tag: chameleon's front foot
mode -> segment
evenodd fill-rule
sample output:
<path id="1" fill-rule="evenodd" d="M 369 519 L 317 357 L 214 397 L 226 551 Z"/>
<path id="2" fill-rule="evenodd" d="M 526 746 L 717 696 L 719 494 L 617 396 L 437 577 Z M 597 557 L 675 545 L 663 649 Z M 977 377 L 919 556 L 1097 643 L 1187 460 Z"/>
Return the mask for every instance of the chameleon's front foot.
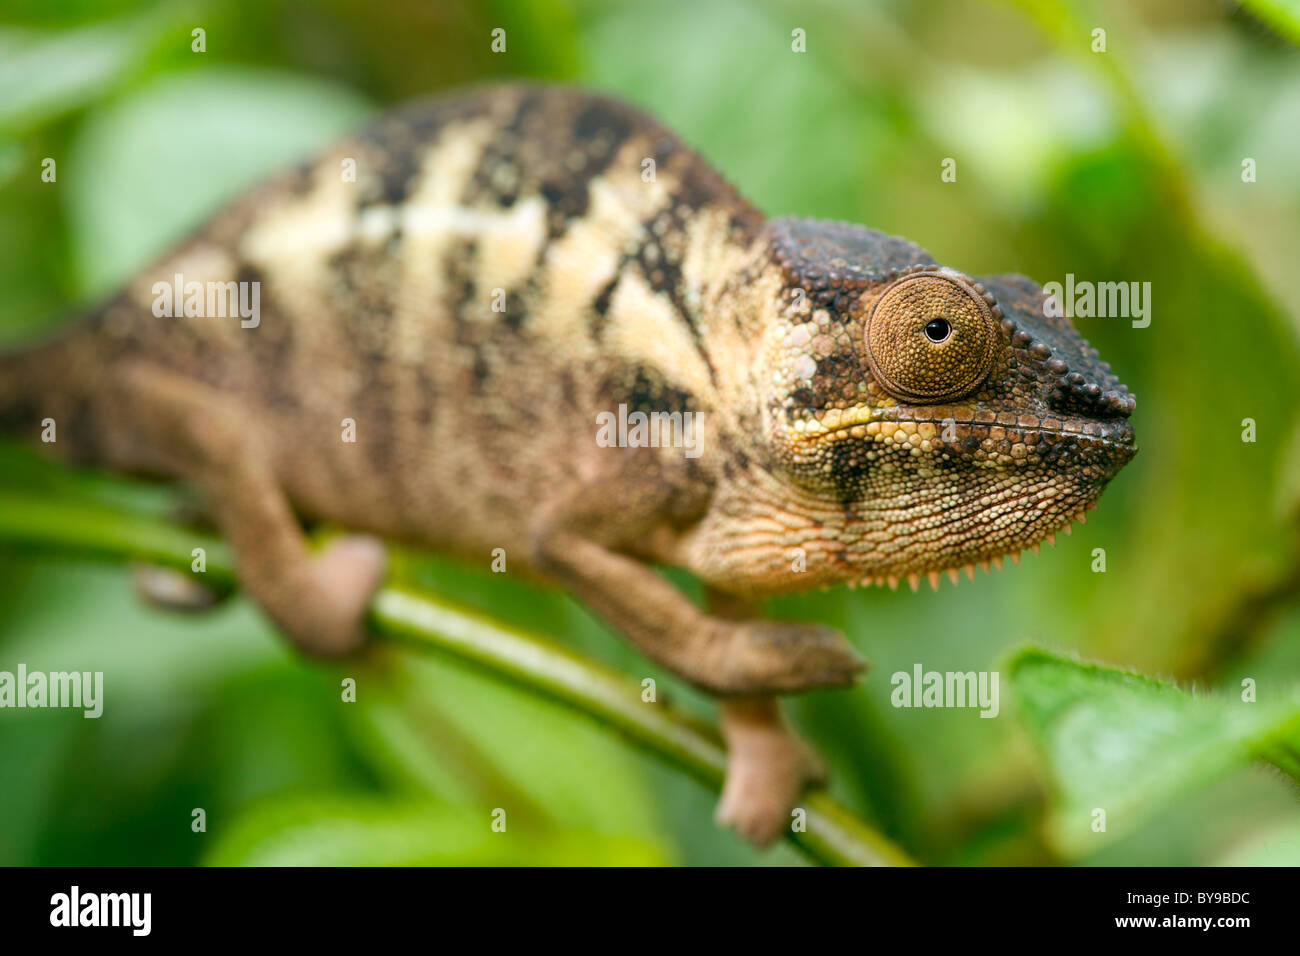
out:
<path id="1" fill-rule="evenodd" d="M 721 705 L 720 718 L 722 733 L 728 749 L 728 762 L 725 781 L 715 817 L 719 824 L 732 827 L 743 837 L 760 847 L 770 845 L 792 822 L 792 811 L 804 787 L 824 783 L 826 774 L 824 766 L 808 745 L 796 737 L 782 722 L 775 697 L 725 699 Z"/>
<path id="2" fill-rule="evenodd" d="M 840 632 L 826 626 L 797 622 L 750 620 L 724 623 L 722 635 L 712 641 L 713 654 L 707 671 L 710 691 L 728 695 L 767 693 L 789 693 L 850 685 L 867 666 Z"/>

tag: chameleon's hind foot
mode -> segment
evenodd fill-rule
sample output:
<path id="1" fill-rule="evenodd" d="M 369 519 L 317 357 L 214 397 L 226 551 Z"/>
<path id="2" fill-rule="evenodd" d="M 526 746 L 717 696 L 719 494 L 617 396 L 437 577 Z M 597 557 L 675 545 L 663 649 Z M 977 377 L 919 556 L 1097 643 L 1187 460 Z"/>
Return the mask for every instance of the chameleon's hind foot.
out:
<path id="1" fill-rule="evenodd" d="M 311 656 L 326 657 L 344 655 L 359 649 L 365 642 L 364 616 L 370 600 L 384 579 L 387 569 L 386 549 L 379 540 L 362 534 L 338 538 L 300 565 L 297 573 L 288 573 L 280 580 L 259 582 L 283 599 L 271 605 L 273 620 L 301 651 Z M 133 583 L 138 594 L 150 604 L 170 609 L 194 611 L 210 608 L 228 597 L 231 591 L 212 587 L 178 570 L 146 564 L 132 566 Z"/>
<path id="2" fill-rule="evenodd" d="M 280 481 L 271 466 L 270 438 L 251 424 L 259 416 L 227 395 L 170 370 L 144 362 L 127 363 L 114 381 L 113 399 L 122 416 L 134 423 L 130 435 L 149 439 L 142 448 L 128 443 L 116 451 L 123 461 L 192 480 L 203 495 L 213 519 L 233 550 L 239 587 L 266 612 L 279 629 L 305 654 L 334 657 L 354 651 L 365 642 L 365 616 L 368 603 L 385 575 L 388 560 L 382 542 L 367 536 L 346 536 L 333 541 L 323 551 L 312 553 Z"/>
<path id="3" fill-rule="evenodd" d="M 282 603 L 288 612 L 276 618 L 276 622 L 299 649 L 312 656 L 327 657 L 346 655 L 360 648 L 366 641 L 365 614 L 369 603 L 387 573 L 387 552 L 379 539 L 363 535 L 349 535 L 333 540 L 306 564 L 298 580 L 292 582 L 295 592 L 293 601 Z"/>
<path id="4" fill-rule="evenodd" d="M 735 829 L 739 835 L 760 847 L 770 844 L 792 825 L 792 810 L 805 787 L 825 783 L 825 767 L 810 747 L 788 730 L 782 721 L 774 698 L 751 698 L 723 701 L 721 716 L 722 731 L 728 747 L 728 761 L 725 782 L 715 815 L 718 823 Z"/>
<path id="5" fill-rule="evenodd" d="M 175 569 L 151 564 L 138 563 L 131 566 L 132 582 L 137 595 L 149 604 L 169 609 L 187 611 L 199 611 L 208 609 L 224 601 L 230 594 L 230 590 L 206 585 L 191 575 Z"/>

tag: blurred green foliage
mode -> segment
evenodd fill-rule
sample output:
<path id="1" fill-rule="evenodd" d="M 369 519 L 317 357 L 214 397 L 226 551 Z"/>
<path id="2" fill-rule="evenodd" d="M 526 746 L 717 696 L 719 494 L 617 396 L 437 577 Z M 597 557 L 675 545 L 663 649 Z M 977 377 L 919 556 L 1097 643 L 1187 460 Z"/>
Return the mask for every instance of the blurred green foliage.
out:
<path id="1" fill-rule="evenodd" d="M 1296 776 L 1300 754 L 1300 693 L 1261 702 L 1198 696 L 1140 675 L 1078 662 L 1031 648 L 1015 655 L 1008 669 L 1024 724 L 1037 739 L 1059 792 L 1059 799 L 1046 834 L 1065 857 L 1086 853 L 1103 833 L 1108 840 L 1131 830 L 1176 795 L 1220 777 L 1257 756 Z"/>
<path id="2" fill-rule="evenodd" d="M 244 186 L 392 103 L 464 83 L 521 76 L 568 80 L 622 95 L 663 117 L 767 212 L 848 219 L 907 236 L 967 273 L 1152 282 L 1153 323 L 1143 330 L 1115 318 L 1076 322 L 1138 396 L 1139 457 L 1117 479 L 1088 524 L 1013 570 L 921 595 L 838 590 L 775 601 L 773 612 L 842 626 L 875 667 L 857 690 L 801 697 L 791 710 L 834 768 L 833 790 L 923 861 L 938 863 L 1300 863 L 1295 784 L 1235 759 L 1243 740 L 1146 736 L 1142 692 L 1122 702 L 1104 687 L 1082 693 L 1097 718 L 1132 720 L 1135 734 L 1181 772 L 1180 747 L 1211 755 L 1183 784 L 1141 794 L 1159 808 L 1099 839 L 1058 839 L 1097 795 L 1123 803 L 1127 772 L 1050 745 L 1041 710 L 982 721 L 974 711 L 893 709 L 889 676 L 897 670 L 995 670 L 1010 648 L 1034 642 L 1219 691 L 1222 708 L 1260 708 L 1211 728 L 1223 734 L 1274 712 L 1300 679 L 1300 611 L 1291 592 L 1300 555 L 1300 433 L 1297 429 L 1300 220 L 1300 66 L 1286 4 L 1195 2 L 815 2 L 479 2 L 9 0 L 0 30 L 0 342 L 21 341 L 104 293 Z M 798 863 L 788 847 L 757 854 L 711 824 L 711 795 L 623 747 L 587 722 L 453 664 L 377 655 L 363 666 L 357 705 L 339 705 L 339 670 L 292 657 L 253 609 L 241 602 L 185 619 L 141 606 L 120 570 L 0 551 L 0 668 L 104 670 L 108 705 L 97 722 L 70 711 L 0 711 L 0 863 L 407 862 Z M 638 658 L 565 596 L 423 555 L 399 562 L 406 580 L 458 596 L 669 688 L 688 707 L 709 704 Z M 510 843 L 465 830 L 496 807 L 510 807 Z M 1256 681 L 1258 704 L 1237 704 L 1242 678 Z M 44 481 L 5 458 L 6 479 Z M 489 51 L 494 27 L 507 29 L 507 53 Z M 1130 741 L 1115 726 L 1073 733 Z M 40 181 L 43 158 L 57 159 L 57 183 Z M 940 182 L 941 160 L 956 159 L 957 182 Z M 207 810 L 207 833 L 190 831 L 193 808 Z M 793 29 L 806 30 L 807 53 L 791 52 Z M 191 52 L 193 28 L 206 30 L 206 53 Z M 1094 548 L 1106 549 L 1106 573 L 1092 572 Z M 1258 181 L 1242 182 L 1243 159 L 1254 159 Z M 1241 441 L 1245 418 L 1256 422 L 1257 442 Z M 1096 28 L 1106 30 L 1106 53 L 1092 52 Z"/>

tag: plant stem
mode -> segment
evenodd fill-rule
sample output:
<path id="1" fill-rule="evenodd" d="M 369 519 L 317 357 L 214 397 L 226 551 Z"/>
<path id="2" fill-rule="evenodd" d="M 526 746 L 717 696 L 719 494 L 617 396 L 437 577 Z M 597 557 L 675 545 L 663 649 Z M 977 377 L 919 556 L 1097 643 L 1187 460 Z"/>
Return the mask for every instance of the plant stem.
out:
<path id="1" fill-rule="evenodd" d="M 665 704 L 642 702 L 640 686 L 621 674 L 584 658 L 552 640 L 520 631 L 425 593 L 389 586 L 377 593 L 370 608 L 372 631 L 395 644 L 422 652 L 445 653 L 483 669 L 493 676 L 564 705 L 616 731 L 631 742 L 717 791 L 723 783 L 726 753 L 714 728 Z M 149 516 L 124 512 L 93 501 L 44 498 L 0 489 L 0 542 L 111 561 L 138 560 L 191 573 L 195 547 L 205 549 L 203 580 L 226 588 L 235 582 L 232 555 L 223 541 Z M 815 861 L 827 865 L 911 865 L 905 854 L 823 791 L 808 791 L 801 805 L 806 812 L 806 831 L 789 833 L 789 839 Z"/>

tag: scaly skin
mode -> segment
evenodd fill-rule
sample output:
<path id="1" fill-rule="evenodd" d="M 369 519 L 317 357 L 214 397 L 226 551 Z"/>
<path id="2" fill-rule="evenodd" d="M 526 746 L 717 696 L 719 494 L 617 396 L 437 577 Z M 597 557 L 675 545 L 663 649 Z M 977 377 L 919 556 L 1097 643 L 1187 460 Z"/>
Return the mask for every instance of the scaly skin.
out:
<path id="1" fill-rule="evenodd" d="M 44 417 L 58 421 L 58 448 L 80 461 L 192 480 L 209 496 L 214 516 L 234 545 L 245 587 L 293 642 L 313 653 L 345 653 L 360 644 L 362 609 L 383 575 L 383 555 L 370 538 L 351 538 L 321 556 L 308 552 L 296 516 L 328 519 L 367 534 L 401 539 L 482 561 L 503 547 L 511 569 L 565 585 L 651 659 L 724 698 L 723 724 L 733 761 L 719 817 L 760 843 L 774 838 L 816 761 L 783 729 L 771 694 L 851 683 L 861 665 L 842 637 L 823 627 L 758 619 L 755 604 L 767 595 L 842 581 L 898 584 L 1018 553 L 1079 517 L 1133 453 L 1132 398 L 1066 320 L 1046 318 L 1039 285 L 1016 275 L 974 280 L 940 266 L 916 244 L 849 224 L 763 217 L 664 128 L 629 106 L 576 91 L 513 86 L 406 108 L 232 204 L 83 323 L 34 353 L 0 362 L 0 422 L 33 438 Z M 154 283 L 184 280 L 260 282 L 261 318 L 255 329 L 227 317 L 156 317 Z M 597 441 L 597 415 L 619 409 L 694 413 L 703 417 L 698 458 L 677 447 L 609 448 Z M 709 614 L 697 608 L 653 570 L 653 562 L 686 567 L 708 585 Z M 343 419 L 355 421 L 356 442 L 341 441 Z M 356 182 L 340 175 L 345 160 L 355 160 Z"/>

